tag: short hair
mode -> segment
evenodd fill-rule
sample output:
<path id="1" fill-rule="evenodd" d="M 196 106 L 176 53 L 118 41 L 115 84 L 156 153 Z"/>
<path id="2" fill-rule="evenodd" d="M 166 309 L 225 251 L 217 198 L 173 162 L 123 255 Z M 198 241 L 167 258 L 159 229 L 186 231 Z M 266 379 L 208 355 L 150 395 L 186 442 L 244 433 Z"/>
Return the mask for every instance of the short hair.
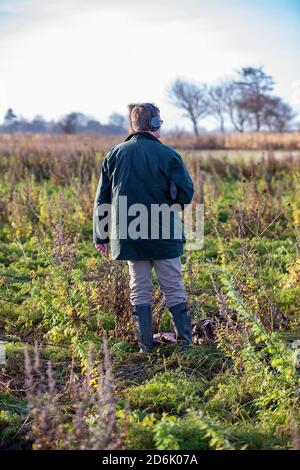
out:
<path id="1" fill-rule="evenodd" d="M 152 116 L 152 114 L 148 106 L 142 105 L 144 104 L 140 104 L 134 106 L 131 112 L 130 118 L 131 124 L 133 131 L 137 132 L 138 131 L 146 131 L 150 130 L 149 124 Z M 159 108 L 153 105 L 154 109 L 157 114 L 160 112 Z"/>

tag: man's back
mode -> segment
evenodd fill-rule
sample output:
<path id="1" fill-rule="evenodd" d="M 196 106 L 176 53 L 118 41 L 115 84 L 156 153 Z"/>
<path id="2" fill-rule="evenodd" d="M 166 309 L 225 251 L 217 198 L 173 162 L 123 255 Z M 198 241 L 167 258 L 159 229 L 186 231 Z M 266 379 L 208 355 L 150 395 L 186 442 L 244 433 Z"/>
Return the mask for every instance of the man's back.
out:
<path id="1" fill-rule="evenodd" d="M 158 139 L 153 138 L 150 134 L 146 135 L 140 133 L 134 135 L 128 140 L 121 144 L 115 147 L 108 158 L 108 166 L 112 180 L 112 188 L 117 191 L 119 195 L 126 195 L 128 198 L 128 204 L 142 203 L 147 205 L 152 204 L 172 203 L 169 190 L 172 174 L 183 169 L 183 165 L 179 156 L 175 151 L 159 142 Z M 189 188 L 186 188 L 188 181 L 179 182 L 182 187 L 181 191 L 188 192 L 184 201 L 189 204 L 193 189 L 193 184 L 190 180 Z M 187 180 L 189 175 L 186 171 Z"/>
<path id="2" fill-rule="evenodd" d="M 111 230 L 110 238 L 112 255 L 114 259 L 162 259 L 176 257 L 182 254 L 183 237 L 174 238 L 174 231 L 171 226 L 170 237 L 163 236 L 163 220 L 159 220 L 158 239 L 151 236 L 151 228 L 155 222 L 152 211 L 153 207 L 163 204 L 170 206 L 175 203 L 181 206 L 190 202 L 193 195 L 193 183 L 179 155 L 172 149 L 164 145 L 149 133 L 140 132 L 130 135 L 125 141 L 112 149 L 103 163 L 100 184 L 106 190 L 97 192 L 97 204 L 111 203 L 112 207 Z M 170 193 L 170 183 L 175 183 L 178 189 L 176 200 L 172 200 Z M 139 234 L 132 236 L 129 229 L 131 223 L 131 228 L 140 228 Z M 132 223 L 137 216 L 143 227 L 135 227 Z M 121 222 L 126 225 L 126 236 L 124 236 L 124 226 L 120 227 Z M 136 204 L 143 205 L 141 214 Z M 128 211 L 126 222 L 124 211 Z"/>

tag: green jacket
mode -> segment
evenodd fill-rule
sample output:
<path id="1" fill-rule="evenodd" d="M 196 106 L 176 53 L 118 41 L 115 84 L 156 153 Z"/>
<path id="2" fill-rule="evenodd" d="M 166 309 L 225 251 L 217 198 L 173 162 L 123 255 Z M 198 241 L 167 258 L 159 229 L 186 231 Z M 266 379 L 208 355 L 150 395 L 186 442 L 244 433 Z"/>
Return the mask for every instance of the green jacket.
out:
<path id="1" fill-rule="evenodd" d="M 98 244 L 110 242 L 112 258 L 120 260 L 148 260 L 173 258 L 183 255 L 184 232 L 178 237 L 175 227 L 183 226 L 178 211 L 172 212 L 170 219 L 170 235 L 167 239 L 162 232 L 167 228 L 164 220 L 160 216 L 153 225 L 154 216 L 151 211 L 156 205 L 167 204 L 169 208 L 174 203 L 180 206 L 179 210 L 191 202 L 194 191 L 193 182 L 179 154 L 171 148 L 163 144 L 152 135 L 146 132 L 136 132 L 128 136 L 125 141 L 112 148 L 104 160 L 102 165 L 101 174 L 95 198 L 93 222 L 93 241 Z M 138 206 L 133 206 L 128 213 L 125 208 L 129 208 L 134 204 L 142 204 L 147 209 L 147 213 L 136 210 Z M 176 199 L 171 198 L 170 187 L 171 183 L 175 183 L 177 190 Z M 103 210 L 105 204 L 111 204 L 111 211 L 109 217 L 106 212 L 99 215 L 99 210 Z M 143 226 L 139 236 L 128 234 L 127 231 L 133 227 L 139 230 Z M 109 220 L 109 234 L 105 233 L 104 227 L 108 228 L 103 222 Z M 151 234 L 151 226 L 156 226 L 156 235 Z M 136 223 L 139 216 L 141 224 Z"/>

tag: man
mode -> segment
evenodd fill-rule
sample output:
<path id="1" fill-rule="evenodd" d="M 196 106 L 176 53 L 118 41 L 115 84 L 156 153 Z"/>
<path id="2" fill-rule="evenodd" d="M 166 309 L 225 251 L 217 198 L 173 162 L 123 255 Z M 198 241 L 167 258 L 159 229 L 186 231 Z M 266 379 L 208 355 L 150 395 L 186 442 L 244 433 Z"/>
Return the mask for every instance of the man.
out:
<path id="1" fill-rule="evenodd" d="M 175 328 L 177 341 L 184 347 L 192 342 L 190 318 L 182 277 L 180 257 L 183 251 L 184 236 L 179 211 L 192 201 L 194 189 L 192 180 L 179 154 L 159 141 L 161 122 L 159 109 L 150 102 L 134 106 L 131 112 L 131 122 L 134 132 L 127 137 L 124 142 L 114 147 L 106 157 L 102 165 L 101 175 L 95 199 L 93 223 L 94 241 L 96 247 L 104 256 L 108 256 L 110 247 L 113 260 L 128 260 L 130 279 L 130 296 L 140 351 L 151 352 L 153 348 L 153 333 L 151 307 L 152 288 L 151 271 L 155 269 L 160 287 L 164 294 Z M 167 208 L 169 220 L 165 218 Z"/>

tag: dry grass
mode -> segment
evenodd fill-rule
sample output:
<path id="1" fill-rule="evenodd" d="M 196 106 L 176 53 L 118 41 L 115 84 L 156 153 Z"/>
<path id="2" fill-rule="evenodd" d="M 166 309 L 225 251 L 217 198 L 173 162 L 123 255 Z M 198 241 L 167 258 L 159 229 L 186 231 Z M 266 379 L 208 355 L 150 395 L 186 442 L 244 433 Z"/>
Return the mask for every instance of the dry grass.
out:
<path id="1" fill-rule="evenodd" d="M 56 135 L 34 134 L 0 134 L 0 155 L 22 155 L 30 153 L 35 154 L 50 154 L 59 156 L 66 153 L 79 156 L 86 153 L 103 152 L 107 151 L 112 147 L 125 139 L 126 136 L 118 136 L 74 135 Z M 161 140 L 168 145 L 181 150 L 205 149 L 262 150 L 296 150 L 300 149 L 300 132 L 288 133 L 257 133 L 249 132 L 244 134 L 237 133 L 222 135 L 202 135 L 197 139 L 193 136 L 162 136 Z"/>
<path id="2" fill-rule="evenodd" d="M 300 132 L 288 133 L 275 133 L 253 132 L 247 132 L 245 133 L 235 133 L 223 135 L 202 135 L 196 140 L 194 136 L 184 137 L 176 136 L 163 139 L 165 143 L 179 149 L 216 149 L 239 150 L 296 150 L 300 149 Z"/>

